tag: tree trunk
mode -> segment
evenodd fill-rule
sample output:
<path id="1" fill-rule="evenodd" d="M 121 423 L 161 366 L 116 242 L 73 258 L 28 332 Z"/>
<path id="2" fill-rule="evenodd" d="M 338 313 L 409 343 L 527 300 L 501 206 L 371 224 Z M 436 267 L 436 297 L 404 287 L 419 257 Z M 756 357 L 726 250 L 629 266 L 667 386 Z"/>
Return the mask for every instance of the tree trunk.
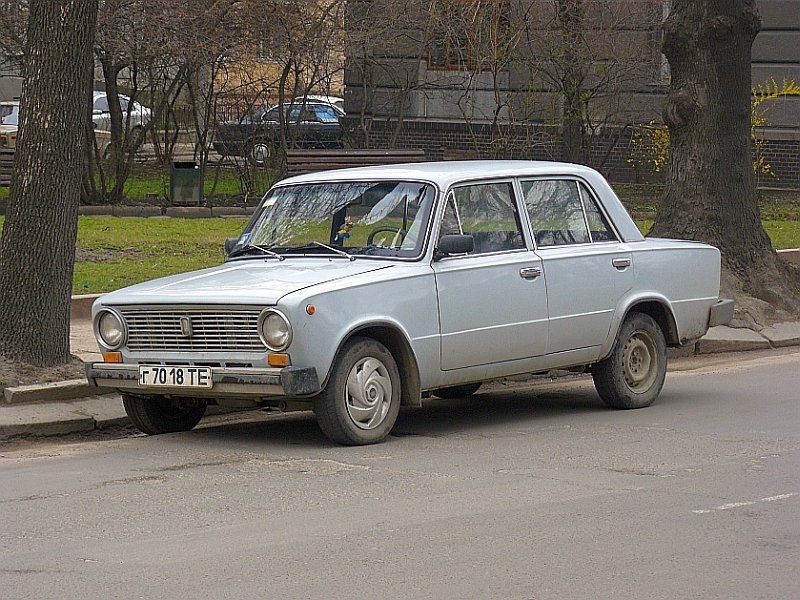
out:
<path id="1" fill-rule="evenodd" d="M 558 25 L 562 36 L 563 49 L 561 83 L 563 97 L 561 127 L 561 134 L 563 149 L 563 159 L 568 162 L 577 163 L 585 163 L 585 148 L 582 98 L 586 67 L 582 56 L 580 56 L 581 39 L 585 34 L 583 0 L 558 0 L 556 4 Z"/>
<path id="2" fill-rule="evenodd" d="M 14 175 L 0 249 L 0 354 L 40 366 L 67 362 L 69 358 L 69 314 L 82 172 L 86 151 L 92 71 L 92 53 L 98 0 L 33 0 L 30 4 L 26 49 L 26 66 L 21 101 L 21 123 L 14 164 Z"/>
<path id="3" fill-rule="evenodd" d="M 672 80 L 663 115 L 671 136 L 666 195 L 659 208 L 651 235 L 701 240 L 721 249 L 726 279 L 749 294 L 780 308 L 797 311 L 798 279 L 772 249 L 770 239 L 762 226 L 755 186 L 750 120 L 751 92 L 751 46 L 761 26 L 754 0 L 673 0 L 671 12 L 664 25 L 664 52 L 670 64 Z"/>

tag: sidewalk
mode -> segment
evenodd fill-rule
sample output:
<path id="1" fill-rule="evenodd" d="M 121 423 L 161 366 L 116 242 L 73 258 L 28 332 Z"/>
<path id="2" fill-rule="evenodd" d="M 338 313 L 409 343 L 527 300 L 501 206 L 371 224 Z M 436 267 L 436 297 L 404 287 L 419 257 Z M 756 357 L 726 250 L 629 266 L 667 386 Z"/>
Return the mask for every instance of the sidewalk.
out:
<path id="1" fill-rule="evenodd" d="M 0 440 L 20 436 L 46 436 L 85 432 L 130 425 L 118 393 L 111 391 L 106 394 L 98 393 L 98 388 L 92 388 L 83 380 L 70 381 L 7 389 L 5 399 L 0 399 Z M 684 356 L 769 349 L 800 345 L 800 322 L 776 324 L 759 332 L 722 326 L 712 328 L 706 336 L 688 348 L 681 349 L 677 354 Z M 72 353 L 86 362 L 100 360 L 91 324 L 82 306 L 73 311 L 70 341 Z M 84 304 L 88 304 L 93 298 L 86 298 Z"/>

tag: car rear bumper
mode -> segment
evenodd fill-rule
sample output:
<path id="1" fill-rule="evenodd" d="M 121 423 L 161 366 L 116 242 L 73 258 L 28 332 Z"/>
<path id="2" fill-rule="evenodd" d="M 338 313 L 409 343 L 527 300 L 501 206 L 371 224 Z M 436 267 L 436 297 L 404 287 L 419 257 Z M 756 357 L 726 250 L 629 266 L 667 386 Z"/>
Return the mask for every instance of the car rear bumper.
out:
<path id="1" fill-rule="evenodd" d="M 87 379 L 90 385 L 143 394 L 154 394 L 178 395 L 190 397 L 236 397 L 240 398 L 303 397 L 314 395 L 321 390 L 315 367 L 251 368 L 211 367 L 213 385 L 209 388 L 161 387 L 142 386 L 139 382 L 139 366 L 135 364 L 105 363 L 98 362 L 85 364 Z"/>
<path id="2" fill-rule="evenodd" d="M 732 320 L 734 315 L 734 301 L 730 299 L 720 299 L 710 308 L 709 321 L 709 327 L 712 327 L 726 324 Z"/>

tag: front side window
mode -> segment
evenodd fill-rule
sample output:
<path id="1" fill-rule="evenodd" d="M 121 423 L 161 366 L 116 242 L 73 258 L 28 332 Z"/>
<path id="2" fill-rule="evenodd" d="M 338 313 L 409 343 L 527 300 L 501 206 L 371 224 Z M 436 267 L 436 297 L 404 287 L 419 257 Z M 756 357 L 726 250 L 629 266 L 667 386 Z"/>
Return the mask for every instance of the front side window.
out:
<path id="1" fill-rule="evenodd" d="M 275 188 L 266 196 L 259 213 L 242 235 L 230 256 L 276 255 L 286 257 L 302 255 L 307 256 L 389 257 L 414 258 L 421 255 L 435 193 L 434 187 L 426 183 L 401 181 L 308 184 Z"/>
<path id="2" fill-rule="evenodd" d="M 279 114 L 280 108 L 276 107 L 265 112 L 262 118 L 263 121 L 275 122 L 279 121 L 280 117 L 280 112 Z"/>
<path id="3" fill-rule="evenodd" d="M 439 231 L 440 236 L 454 233 L 471 235 L 474 240 L 474 249 L 472 254 L 479 254 L 520 249 L 525 247 L 515 203 L 512 184 L 506 182 L 500 183 L 476 184 L 455 188 L 448 196 Z"/>

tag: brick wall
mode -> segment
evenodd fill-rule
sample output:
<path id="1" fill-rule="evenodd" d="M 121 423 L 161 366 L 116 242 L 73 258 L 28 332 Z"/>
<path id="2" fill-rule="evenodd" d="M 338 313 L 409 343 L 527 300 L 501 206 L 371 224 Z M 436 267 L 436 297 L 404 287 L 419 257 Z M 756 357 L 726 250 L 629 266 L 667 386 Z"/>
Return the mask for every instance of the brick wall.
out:
<path id="1" fill-rule="evenodd" d="M 396 138 L 394 148 L 424 149 L 429 160 L 492 159 L 561 160 L 562 151 L 556 126 L 538 124 L 498 126 L 462 122 L 422 121 L 405 121 L 397 134 L 394 122 L 376 119 L 368 123 L 368 148 L 392 148 L 392 140 Z M 646 183 L 663 181 L 663 173 L 654 173 L 645 167 L 634 168 L 630 164 L 632 127 L 607 128 L 593 138 L 587 163 L 615 183 Z M 760 175 L 759 181 L 760 186 L 793 189 L 800 189 L 800 140 L 770 140 L 765 142 L 763 150 L 765 158 L 772 167 L 776 177 Z M 347 117 L 343 123 L 349 145 L 355 148 L 367 147 L 367 137 L 359 126 L 358 118 Z"/>

